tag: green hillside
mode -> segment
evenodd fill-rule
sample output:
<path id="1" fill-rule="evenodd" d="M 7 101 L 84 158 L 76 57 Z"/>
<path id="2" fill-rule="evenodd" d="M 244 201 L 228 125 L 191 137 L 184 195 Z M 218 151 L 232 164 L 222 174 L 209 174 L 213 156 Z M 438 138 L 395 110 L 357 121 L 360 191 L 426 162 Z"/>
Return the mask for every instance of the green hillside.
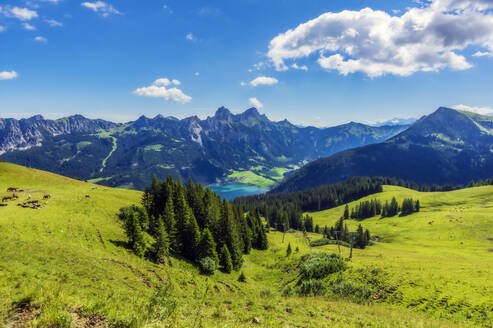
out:
<path id="1" fill-rule="evenodd" d="M 402 295 L 402 299 L 395 299 L 392 303 L 417 311 L 433 313 L 438 316 L 454 316 L 467 318 L 489 327 L 493 324 L 493 246 L 493 218 L 490 213 L 493 206 L 493 186 L 478 187 L 446 192 L 425 193 L 394 186 L 384 186 L 384 192 L 364 198 L 349 204 L 350 209 L 363 200 L 380 199 L 383 203 L 395 196 L 400 204 L 404 198 L 420 199 L 421 211 L 405 217 L 398 216 L 383 218 L 379 216 L 363 220 L 346 220 L 350 231 L 355 231 L 358 224 L 362 224 L 371 231 L 373 236 L 378 236 L 379 241 L 364 250 L 354 249 L 354 267 L 373 265 L 392 273 L 396 280 L 397 292 Z M 344 211 L 344 206 L 328 210 L 312 213 L 315 224 L 332 226 Z M 343 248 L 343 253 L 348 254 L 349 250 Z"/>
<path id="2" fill-rule="evenodd" d="M 383 240 L 365 250 L 356 250 L 354 259 L 344 275 L 357 276 L 360 268 L 371 270 L 376 265 L 385 270 L 397 285 L 403 300 L 395 305 L 381 302 L 378 298 L 370 304 L 362 305 L 325 297 L 282 296 L 285 286 L 297 279 L 299 258 L 311 251 L 301 233 L 287 233 L 283 244 L 283 235 L 278 232 L 269 232 L 269 251 L 253 251 L 245 257 L 244 272 L 247 282 L 238 282 L 239 271 L 230 275 L 219 272 L 210 277 L 200 275 L 197 268 L 188 262 L 173 258 L 168 265 L 157 265 L 136 256 L 124 247 L 125 237 L 116 213 L 120 207 L 140 202 L 140 192 L 102 187 L 10 164 L 0 163 L 0 196 L 12 195 L 4 191 L 10 187 L 23 188 L 18 200 L 7 202 L 8 206 L 0 208 L 0 323 L 10 327 L 104 327 L 108 326 L 131 327 L 153 326 L 218 327 L 258 326 L 269 327 L 446 327 L 478 325 L 491 325 L 491 275 L 492 242 L 487 240 L 493 233 L 487 213 L 493 188 L 477 188 L 444 194 L 416 196 L 422 200 L 423 212 L 405 218 L 369 219 L 364 224 Z M 407 310 L 408 300 L 422 298 L 431 299 L 432 295 L 449 295 L 449 300 L 460 302 L 465 309 L 456 309 L 455 314 L 443 305 L 442 298 L 437 299 L 432 308 L 413 307 Z M 339 216 L 340 208 L 315 214 L 316 223 L 331 222 Z M 41 209 L 22 208 L 15 204 L 25 202 L 30 195 L 32 200 L 40 200 Z M 287 243 L 292 245 L 293 255 L 286 257 Z M 474 308 L 485 305 L 483 318 Z M 393 190 L 402 194 L 414 192 L 398 188 Z M 455 232 L 455 240 L 449 240 L 447 232 Z M 46 194 L 51 194 L 51 199 L 41 200 Z M 323 246 L 332 252 L 338 248 Z M 392 192 L 388 188 L 380 197 Z"/>

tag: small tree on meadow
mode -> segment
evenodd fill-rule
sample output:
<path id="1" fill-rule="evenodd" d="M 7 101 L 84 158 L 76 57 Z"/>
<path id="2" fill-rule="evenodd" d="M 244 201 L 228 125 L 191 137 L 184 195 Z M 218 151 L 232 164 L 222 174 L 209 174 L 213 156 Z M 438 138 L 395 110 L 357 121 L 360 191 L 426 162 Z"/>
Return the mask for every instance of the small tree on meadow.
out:
<path id="1" fill-rule="evenodd" d="M 233 269 L 233 266 L 230 253 L 227 246 L 224 244 L 221 249 L 220 252 L 220 264 L 222 268 L 223 272 L 227 273 L 231 273 Z"/>
<path id="2" fill-rule="evenodd" d="M 292 244 L 288 243 L 286 254 L 287 258 L 288 257 L 291 255 L 292 251 L 291 245 Z"/>

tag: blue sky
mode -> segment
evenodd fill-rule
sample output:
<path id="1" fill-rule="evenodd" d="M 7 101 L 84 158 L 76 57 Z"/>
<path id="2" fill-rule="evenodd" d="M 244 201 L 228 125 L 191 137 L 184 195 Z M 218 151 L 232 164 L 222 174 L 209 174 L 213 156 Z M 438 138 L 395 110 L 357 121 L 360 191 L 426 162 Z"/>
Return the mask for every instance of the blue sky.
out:
<path id="1" fill-rule="evenodd" d="M 0 4 L 0 117 L 26 117 L 38 113 L 54 118 L 76 113 L 118 121 L 130 120 L 142 115 L 207 116 L 223 105 L 237 113 L 255 105 L 272 119 L 279 120 L 286 118 L 297 124 L 328 126 L 350 121 L 371 122 L 398 117 L 418 117 L 431 112 L 440 106 L 453 106 L 489 114 L 493 113 L 493 56 L 493 0 L 380 1 L 274 0 L 197 1 L 189 0 L 145 1 L 3 0 Z"/>

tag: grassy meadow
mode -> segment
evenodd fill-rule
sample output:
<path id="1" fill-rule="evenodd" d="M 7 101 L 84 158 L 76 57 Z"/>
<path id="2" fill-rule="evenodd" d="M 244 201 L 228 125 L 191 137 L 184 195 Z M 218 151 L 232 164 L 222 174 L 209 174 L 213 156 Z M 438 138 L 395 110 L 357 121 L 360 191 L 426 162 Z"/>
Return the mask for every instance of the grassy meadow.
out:
<path id="1" fill-rule="evenodd" d="M 488 214 L 493 203 L 493 187 L 483 187 L 445 193 L 426 194 L 395 187 L 386 187 L 384 192 L 374 196 L 385 200 L 393 195 L 421 199 L 422 211 L 407 217 L 371 218 L 361 222 L 382 240 L 364 250 L 354 250 L 353 259 L 344 275 L 349 279 L 361 279 L 362 273 L 378 268 L 383 275 L 381 282 L 393 288 L 392 296 L 385 300 L 376 299 L 370 304 L 360 304 L 328 297 L 283 296 L 283 290 L 297 279 L 299 258 L 304 254 L 316 251 L 338 252 L 334 245 L 311 249 L 301 233 L 269 232 L 269 251 L 255 251 L 245 257 L 243 271 L 247 279 L 246 283 L 238 282 L 239 271 L 229 275 L 218 272 L 209 277 L 200 275 L 196 266 L 174 257 L 168 265 L 157 265 L 136 256 L 125 248 L 125 235 L 116 214 L 120 207 L 140 202 L 141 192 L 107 188 L 7 163 L 0 163 L 0 196 L 6 195 L 7 187 L 19 187 L 25 190 L 17 201 L 10 201 L 8 207 L 0 207 L 0 324 L 11 327 L 162 327 L 447 327 L 492 326 L 493 262 L 492 220 Z M 332 224 L 343 213 L 341 208 L 311 214 L 319 225 Z M 44 205 L 38 210 L 16 206 L 29 196 Z M 289 242 L 294 253 L 287 258 L 286 249 Z M 348 223 L 352 229 L 358 222 L 351 219 Z M 41 200 L 45 194 L 52 194 L 49 200 Z M 313 240 L 319 235 L 310 234 Z M 343 248 L 346 257 L 349 249 Z"/>

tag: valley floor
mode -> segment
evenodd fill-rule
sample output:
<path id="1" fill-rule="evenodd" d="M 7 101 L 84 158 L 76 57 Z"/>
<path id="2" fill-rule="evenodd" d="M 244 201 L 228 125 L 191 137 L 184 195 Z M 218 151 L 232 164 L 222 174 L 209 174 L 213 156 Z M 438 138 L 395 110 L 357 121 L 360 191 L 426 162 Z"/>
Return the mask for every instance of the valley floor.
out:
<path id="1" fill-rule="evenodd" d="M 371 218 L 361 222 L 382 240 L 364 250 L 355 250 L 349 270 L 344 273 L 349 279 L 363 270 L 378 268 L 385 273 L 385 284 L 392 287 L 392 297 L 385 301 L 377 298 L 370 304 L 359 304 L 321 297 L 282 296 L 283 288 L 297 279 L 299 258 L 309 252 L 314 252 L 300 233 L 269 232 L 270 249 L 266 251 L 254 251 L 245 257 L 243 271 L 247 279 L 246 283 L 237 282 L 238 272 L 229 275 L 218 272 L 210 277 L 200 275 L 197 268 L 183 260 L 172 258 L 171 265 L 157 265 L 137 257 L 125 248 L 125 235 L 115 215 L 120 207 L 140 202 L 141 192 L 107 188 L 9 164 L 0 163 L 0 192 L 14 186 L 23 188 L 19 201 L 24 201 L 30 194 L 32 199 L 41 199 L 42 209 L 37 210 L 15 206 L 16 202 L 9 202 L 7 207 L 0 208 L 0 323 L 10 327 L 34 326 L 39 327 L 173 326 L 184 327 L 409 327 L 442 327 L 493 326 L 493 251 L 493 221 L 488 213 L 493 205 L 493 187 L 473 188 L 449 193 L 423 194 L 401 188 L 385 187 L 384 193 L 374 196 L 385 200 L 391 196 L 420 198 L 422 211 L 407 217 Z M 316 224 L 332 224 L 343 212 L 338 208 L 313 214 Z M 286 258 L 287 243 L 299 251 Z M 337 246 L 322 246 L 318 250 L 337 252 Z M 45 194 L 52 194 L 50 199 L 42 200 Z M 349 221 L 351 229 L 359 222 Z M 348 249 L 343 248 L 343 254 L 347 256 Z M 320 237 L 312 233 L 311 239 Z"/>

